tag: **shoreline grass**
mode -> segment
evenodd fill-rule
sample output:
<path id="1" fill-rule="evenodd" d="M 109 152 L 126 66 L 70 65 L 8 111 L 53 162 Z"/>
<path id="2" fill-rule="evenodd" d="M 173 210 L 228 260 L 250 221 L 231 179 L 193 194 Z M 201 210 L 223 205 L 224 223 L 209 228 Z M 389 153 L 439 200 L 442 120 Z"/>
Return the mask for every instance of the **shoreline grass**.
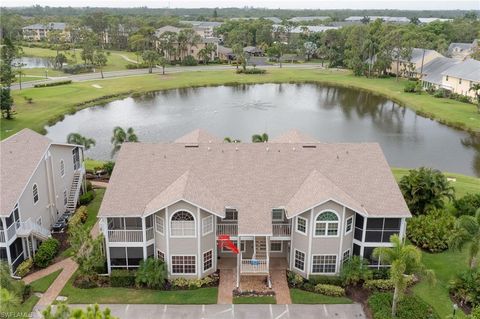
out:
<path id="1" fill-rule="evenodd" d="M 438 99 L 426 94 L 420 95 L 402 92 L 405 79 L 397 82 L 393 78 L 385 79 L 371 79 L 353 76 L 350 71 L 340 70 L 306 69 L 268 69 L 267 74 L 259 75 L 237 75 L 231 70 L 223 71 L 197 71 L 183 72 L 165 75 L 153 74 L 94 80 L 74 83 L 60 87 L 31 88 L 13 92 L 16 113 L 13 120 L 1 119 L 1 138 L 3 139 L 26 127 L 45 134 L 44 126 L 51 125 L 63 119 L 64 115 L 73 113 L 84 108 L 123 98 L 134 93 L 139 94 L 172 89 L 209 86 L 276 83 L 312 83 L 353 88 L 366 91 L 383 96 L 411 109 L 423 116 L 427 116 L 447 125 L 469 131 L 480 133 L 480 117 L 474 105 L 447 99 Z M 33 103 L 28 104 L 23 97 L 33 98 Z M 100 84 L 102 88 L 98 89 L 91 87 L 95 84 Z"/>

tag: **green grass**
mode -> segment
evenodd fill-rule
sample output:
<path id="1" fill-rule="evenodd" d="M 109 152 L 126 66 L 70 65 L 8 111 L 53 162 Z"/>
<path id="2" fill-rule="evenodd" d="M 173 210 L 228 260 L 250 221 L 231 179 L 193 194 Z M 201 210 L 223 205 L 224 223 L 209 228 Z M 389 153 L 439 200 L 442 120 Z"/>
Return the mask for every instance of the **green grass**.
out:
<path id="1" fill-rule="evenodd" d="M 465 249 L 463 252 L 449 250 L 444 252 L 435 254 L 423 252 L 423 262 L 427 269 L 432 269 L 435 273 L 437 282 L 434 286 L 430 285 L 426 282 L 421 282 L 413 287 L 413 292 L 423 300 L 431 305 L 440 316 L 442 318 L 444 318 L 452 313 L 453 304 L 449 296 L 448 285 L 450 280 L 460 271 L 467 269 L 467 253 Z M 458 314 L 457 318 L 466 318 L 462 311 L 458 311 L 457 314 Z"/>
<path id="2" fill-rule="evenodd" d="M 88 216 L 86 221 L 83 226 L 90 230 L 92 229 L 97 220 L 97 216 L 105 191 L 105 189 L 99 189 L 95 189 L 95 191 L 96 195 L 92 202 L 89 203 L 87 207 L 88 212 Z"/>
<path id="3" fill-rule="evenodd" d="M 462 197 L 468 193 L 476 193 L 480 192 L 480 178 L 477 178 L 459 174 L 444 172 L 445 175 L 449 178 L 455 178 L 457 181 L 451 181 L 451 185 L 455 188 L 455 194 L 457 198 Z M 397 180 L 398 181 L 404 176 L 408 174 L 409 169 L 401 168 L 392 168 L 392 172 Z"/>
<path id="4" fill-rule="evenodd" d="M 164 291 L 145 289 L 124 288 L 114 287 L 108 287 L 85 289 L 76 288 L 72 284 L 74 275 L 67 283 L 60 295 L 68 297 L 68 303 L 75 304 L 89 304 L 94 303 L 103 304 L 107 303 L 120 304 L 206 304 L 217 304 L 217 299 L 218 289 L 215 287 L 181 291 Z"/>
<path id="5" fill-rule="evenodd" d="M 91 159 L 86 159 L 85 162 L 85 166 L 86 170 L 93 170 L 98 167 L 103 167 L 106 161 L 95 160 Z"/>
<path id="6" fill-rule="evenodd" d="M 336 297 L 328 296 L 307 291 L 295 288 L 291 288 L 290 293 L 291 299 L 293 304 L 349 304 L 353 303 L 352 300 L 346 297 Z"/>
<path id="7" fill-rule="evenodd" d="M 39 132 L 44 132 L 43 127 L 49 123 L 53 123 L 62 119 L 63 115 L 68 114 L 87 106 L 99 104 L 99 102 L 88 102 L 94 99 L 102 99 L 106 101 L 136 92 L 140 93 L 145 92 L 177 88 L 230 84 L 276 83 L 289 82 L 314 82 L 363 89 L 378 93 L 405 105 L 416 111 L 428 112 L 433 114 L 435 118 L 443 122 L 480 132 L 480 117 L 474 105 L 446 99 L 438 99 L 426 94 L 418 95 L 403 92 L 404 81 L 397 82 L 393 79 L 369 79 L 362 77 L 355 77 L 349 71 L 286 69 L 270 69 L 265 75 L 236 75 L 232 70 L 222 71 L 196 71 L 176 73 L 163 76 L 156 74 L 144 75 L 73 83 L 59 87 L 50 87 L 38 89 L 26 89 L 13 92 L 16 114 L 13 120 L 1 120 L 1 135 L 2 139 L 26 127 Z M 33 98 L 33 103 L 29 104 L 24 100 L 24 96 Z M 103 87 L 99 89 L 93 88 L 91 84 L 98 84 Z"/>
<path id="8" fill-rule="evenodd" d="M 31 314 L 35 305 L 36 305 L 40 298 L 34 295 L 31 295 L 27 300 L 16 307 L 12 312 L 16 313 L 15 314 L 14 318 L 32 318 Z"/>
<path id="9" fill-rule="evenodd" d="M 259 296 L 251 297 L 247 296 L 244 296 L 240 297 L 234 297 L 233 300 L 233 304 L 276 304 L 276 300 L 274 296 Z"/>
<path id="10" fill-rule="evenodd" d="M 50 286 L 62 271 L 61 269 L 58 270 L 50 274 L 30 283 L 31 288 L 32 286 L 32 291 L 37 292 L 44 293 Z"/>

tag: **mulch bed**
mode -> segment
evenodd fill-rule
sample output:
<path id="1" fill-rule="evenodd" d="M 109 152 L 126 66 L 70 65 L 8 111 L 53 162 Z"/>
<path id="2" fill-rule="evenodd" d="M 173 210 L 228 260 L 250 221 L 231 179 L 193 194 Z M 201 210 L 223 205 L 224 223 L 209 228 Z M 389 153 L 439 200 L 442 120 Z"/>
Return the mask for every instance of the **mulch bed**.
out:
<path id="1" fill-rule="evenodd" d="M 60 242 L 59 253 L 60 254 L 68 248 L 70 247 L 68 240 L 67 227 L 61 232 L 56 232 L 51 234 L 53 238 L 57 239 Z"/>
<path id="2" fill-rule="evenodd" d="M 367 318 L 371 319 L 372 318 L 373 318 L 371 311 L 368 306 L 368 298 L 369 298 L 371 294 L 370 290 L 366 289 L 367 288 L 361 287 L 356 286 L 354 287 L 350 286 L 346 288 L 346 295 L 355 302 L 361 304 L 365 314 Z"/>

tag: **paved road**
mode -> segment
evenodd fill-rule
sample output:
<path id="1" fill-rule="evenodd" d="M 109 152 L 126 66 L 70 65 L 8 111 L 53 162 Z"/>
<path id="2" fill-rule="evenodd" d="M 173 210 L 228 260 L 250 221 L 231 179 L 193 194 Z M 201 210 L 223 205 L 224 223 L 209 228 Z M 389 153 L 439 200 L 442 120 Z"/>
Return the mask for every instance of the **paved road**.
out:
<path id="1" fill-rule="evenodd" d="M 360 304 L 332 305 L 259 305 L 255 304 L 249 305 L 160 305 L 156 304 L 152 305 L 140 305 L 106 304 L 99 307 L 102 309 L 106 307 L 110 308 L 112 315 L 122 319 L 201 319 L 305 319 L 354 319 L 358 318 L 365 319 L 366 317 Z M 86 305 L 71 305 L 72 308 L 86 308 Z M 38 317 L 38 311 L 33 317 Z"/>
<path id="2" fill-rule="evenodd" d="M 26 82 L 22 83 L 22 89 L 33 87 L 34 84 L 41 83 L 45 83 L 71 79 L 73 82 L 78 82 L 101 79 L 101 75 L 99 71 L 94 73 L 89 73 L 74 75 L 67 75 L 60 77 L 52 77 L 47 80 L 42 80 L 31 82 Z M 225 65 L 215 65 L 205 66 L 199 65 L 201 66 L 185 67 L 170 67 L 166 68 L 165 73 L 170 74 L 182 72 L 201 71 L 230 70 L 237 68 L 235 66 Z M 124 70 L 104 72 L 104 78 L 115 78 L 148 74 L 148 69 L 133 69 L 131 70 Z M 321 65 L 317 64 L 283 64 L 283 68 L 308 69 L 321 68 Z M 152 72 L 158 74 L 162 72 L 162 68 L 154 68 Z M 262 66 L 262 68 L 279 68 L 275 65 L 269 65 L 267 66 Z M 14 90 L 18 90 L 20 85 L 15 84 L 10 87 Z"/>

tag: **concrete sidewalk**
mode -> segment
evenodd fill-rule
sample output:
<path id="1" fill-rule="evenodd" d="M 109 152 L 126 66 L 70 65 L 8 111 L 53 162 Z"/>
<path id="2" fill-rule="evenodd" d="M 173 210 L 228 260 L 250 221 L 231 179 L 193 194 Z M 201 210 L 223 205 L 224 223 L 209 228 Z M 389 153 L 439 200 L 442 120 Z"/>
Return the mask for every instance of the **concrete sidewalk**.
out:
<path id="1" fill-rule="evenodd" d="M 113 316 L 123 319 L 181 319 L 246 319 L 285 319 L 289 318 L 294 319 L 345 319 L 366 318 L 364 313 L 360 304 L 308 305 L 294 304 L 296 305 L 260 305 L 256 304 L 234 305 L 166 305 L 154 304 L 150 305 L 144 304 L 103 304 L 99 306 L 102 310 L 107 307 L 111 310 Z M 88 305 L 69 305 L 73 308 L 86 308 Z"/>

